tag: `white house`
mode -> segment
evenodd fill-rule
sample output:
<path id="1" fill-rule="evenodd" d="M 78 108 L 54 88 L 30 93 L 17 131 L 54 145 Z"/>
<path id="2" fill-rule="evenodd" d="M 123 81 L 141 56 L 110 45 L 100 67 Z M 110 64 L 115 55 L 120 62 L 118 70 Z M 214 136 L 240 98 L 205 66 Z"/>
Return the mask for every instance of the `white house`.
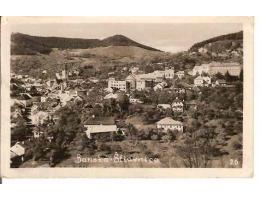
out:
<path id="1" fill-rule="evenodd" d="M 184 71 L 178 71 L 177 73 L 176 71 L 176 76 L 180 79 L 182 79 L 183 78 L 185 74 L 184 75 Z"/>
<path id="2" fill-rule="evenodd" d="M 195 66 L 194 67 L 191 74 L 194 76 L 198 75 L 196 74 L 202 75 L 203 72 L 208 73 L 209 73 L 210 69 L 210 64 L 201 64 L 203 65 Z"/>
<path id="3" fill-rule="evenodd" d="M 207 86 L 211 84 L 211 78 L 207 76 L 198 76 L 198 77 L 194 79 L 194 86 Z"/>
<path id="4" fill-rule="evenodd" d="M 154 91 L 161 90 L 168 85 L 167 84 L 166 82 L 162 82 L 160 83 L 159 83 L 153 87 L 153 89 Z"/>
<path id="5" fill-rule="evenodd" d="M 157 108 L 166 109 L 171 109 L 171 105 L 169 104 L 159 104 L 158 103 Z"/>
<path id="6" fill-rule="evenodd" d="M 116 88 L 122 91 L 126 91 L 127 87 L 126 81 L 118 81 L 114 79 L 116 78 L 109 78 L 108 81 L 108 88 Z"/>
<path id="7" fill-rule="evenodd" d="M 40 99 L 41 102 L 46 102 L 47 97 L 45 96 L 41 96 Z"/>
<path id="8" fill-rule="evenodd" d="M 143 101 L 137 98 L 134 98 L 130 96 L 129 101 L 132 105 L 133 104 L 140 103 L 140 104 L 145 103 Z"/>
<path id="9" fill-rule="evenodd" d="M 87 136 L 90 140 L 92 138 L 92 134 L 99 133 L 107 133 L 116 132 L 117 130 L 117 126 L 115 125 L 105 125 L 99 124 L 101 125 L 85 125 L 83 126 L 87 129 L 86 130 L 85 132 Z"/>
<path id="10" fill-rule="evenodd" d="M 107 94 L 104 98 L 105 99 L 117 99 L 118 98 L 118 94 L 111 93 Z"/>
<path id="11" fill-rule="evenodd" d="M 10 150 L 11 156 L 11 158 L 20 157 L 22 157 L 22 161 L 23 161 L 23 157 L 25 153 L 25 147 L 19 142 L 18 142 L 13 146 L 12 146 Z"/>
<path id="12" fill-rule="evenodd" d="M 220 74 L 225 75 L 227 72 L 228 71 L 230 75 L 235 76 L 239 76 L 240 73 L 242 69 L 242 65 L 238 63 L 234 62 L 227 63 L 226 61 L 226 63 L 216 62 L 211 62 L 210 65 L 210 69 L 209 74 L 212 75 L 219 73 L 222 73 Z"/>
<path id="13" fill-rule="evenodd" d="M 173 87 L 174 92 L 178 94 L 185 94 L 185 88 L 183 88 Z"/>
<path id="14" fill-rule="evenodd" d="M 145 89 L 147 88 L 151 88 L 151 86 L 154 85 L 150 83 L 157 83 L 162 82 L 164 78 L 167 79 L 173 79 L 174 77 L 174 68 L 169 68 L 171 69 L 165 68 L 165 70 L 157 70 L 151 73 L 143 74 L 132 74 L 130 75 L 125 79 L 128 84 L 129 82 L 130 89 L 133 90 L 135 89 L 140 91 Z"/>
<path id="15" fill-rule="evenodd" d="M 172 106 L 172 110 L 175 112 L 183 112 L 183 105 L 184 107 L 183 101 L 182 101 L 177 98 L 173 101 L 173 102 L 171 106 Z"/>
<path id="16" fill-rule="evenodd" d="M 89 81 L 93 83 L 98 83 L 99 81 L 100 80 L 94 77 L 91 77 L 87 79 L 89 80 Z"/>
<path id="17" fill-rule="evenodd" d="M 202 47 L 198 49 L 198 52 L 202 54 L 204 54 L 208 52 L 209 51 L 205 48 Z"/>
<path id="18" fill-rule="evenodd" d="M 132 74 L 136 74 L 139 70 L 139 67 L 133 67 L 128 70 L 131 71 Z"/>
<path id="19" fill-rule="evenodd" d="M 218 86 L 226 86 L 227 84 L 227 82 L 223 79 L 218 79 L 215 81 L 215 85 Z"/>
<path id="20" fill-rule="evenodd" d="M 169 117 L 167 117 L 162 119 L 156 123 L 157 129 L 161 129 L 166 132 L 166 131 L 171 130 L 176 130 L 182 132 L 183 132 L 183 127 L 182 122 L 176 121 Z"/>

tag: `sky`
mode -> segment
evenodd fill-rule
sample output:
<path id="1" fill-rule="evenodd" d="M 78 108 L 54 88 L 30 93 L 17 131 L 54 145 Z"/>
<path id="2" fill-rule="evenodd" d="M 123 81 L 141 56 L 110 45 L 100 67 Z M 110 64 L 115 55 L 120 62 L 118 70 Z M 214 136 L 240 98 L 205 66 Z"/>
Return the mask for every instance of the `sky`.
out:
<path id="1" fill-rule="evenodd" d="M 188 50 L 193 44 L 216 36 L 241 31 L 242 29 L 242 24 L 236 23 L 164 23 L 101 23 L 97 23 L 71 24 L 61 23 L 59 24 L 17 24 L 11 26 L 11 31 L 37 36 L 51 36 L 75 38 L 98 39 L 103 39 L 118 34 L 123 35 L 137 42 L 168 52 L 175 52 Z"/>

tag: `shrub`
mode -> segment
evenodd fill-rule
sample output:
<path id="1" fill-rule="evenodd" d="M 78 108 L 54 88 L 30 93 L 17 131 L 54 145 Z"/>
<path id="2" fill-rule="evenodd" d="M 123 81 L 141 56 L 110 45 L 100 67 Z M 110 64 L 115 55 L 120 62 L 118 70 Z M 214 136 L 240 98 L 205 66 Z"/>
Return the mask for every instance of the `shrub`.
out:
<path id="1" fill-rule="evenodd" d="M 120 145 L 114 145 L 112 146 L 111 147 L 111 151 L 114 152 L 122 152 L 122 149 Z"/>
<path id="2" fill-rule="evenodd" d="M 110 152 L 111 151 L 111 147 L 104 143 L 103 143 L 99 146 L 99 150 L 102 151 L 106 151 Z"/>
<path id="3" fill-rule="evenodd" d="M 155 134 L 154 133 L 151 137 L 151 140 L 158 140 L 159 136 Z"/>
<path id="4" fill-rule="evenodd" d="M 233 149 L 237 150 L 242 149 L 242 144 L 238 141 L 234 141 L 232 144 Z"/>

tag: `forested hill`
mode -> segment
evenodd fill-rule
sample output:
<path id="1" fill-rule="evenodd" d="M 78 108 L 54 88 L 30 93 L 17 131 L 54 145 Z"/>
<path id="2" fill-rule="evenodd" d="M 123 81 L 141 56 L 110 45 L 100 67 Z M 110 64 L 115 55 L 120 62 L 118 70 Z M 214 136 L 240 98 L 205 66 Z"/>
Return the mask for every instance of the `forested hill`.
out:
<path id="1" fill-rule="evenodd" d="M 233 33 L 219 36 L 196 43 L 190 48 L 190 51 L 198 51 L 198 49 L 202 48 L 206 48 L 211 47 L 211 50 L 214 51 L 218 51 L 218 47 L 219 49 L 221 45 L 222 47 L 227 49 L 230 48 L 235 48 L 242 47 L 243 43 L 242 44 L 243 38 L 243 31 L 241 31 L 239 32 Z"/>
<path id="2" fill-rule="evenodd" d="M 122 35 L 115 35 L 111 37 L 106 38 L 102 40 L 98 39 L 87 39 L 73 38 L 51 37 L 44 37 L 34 36 L 18 33 L 13 33 L 11 36 L 11 55 L 34 55 L 38 53 L 47 54 L 51 52 L 52 48 L 67 49 L 86 49 L 98 47 L 117 46 L 134 46 L 142 48 L 147 50 L 160 51 L 148 46 L 143 45 L 132 40 Z"/>

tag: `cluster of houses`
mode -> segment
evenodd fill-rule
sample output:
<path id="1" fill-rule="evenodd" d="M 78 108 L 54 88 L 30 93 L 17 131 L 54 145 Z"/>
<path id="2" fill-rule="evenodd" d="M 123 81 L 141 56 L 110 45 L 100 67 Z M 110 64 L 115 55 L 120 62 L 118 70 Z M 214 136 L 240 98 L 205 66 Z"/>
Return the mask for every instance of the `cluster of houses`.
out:
<path id="1" fill-rule="evenodd" d="M 140 91 L 144 90 L 148 88 L 152 88 L 156 89 L 161 88 L 165 86 L 165 84 L 164 80 L 167 79 L 173 79 L 174 77 L 174 68 L 165 68 L 165 70 L 157 70 L 151 73 L 143 74 L 137 74 L 133 73 L 128 76 L 127 76 L 125 80 L 115 80 L 115 78 L 109 78 L 108 81 L 108 88 L 114 88 L 118 89 L 122 91 L 136 90 Z"/>
<path id="2" fill-rule="evenodd" d="M 119 132 L 123 135 L 125 135 L 123 129 L 118 128 L 114 121 L 112 119 L 108 123 L 106 119 L 99 120 L 94 118 L 84 126 L 86 135 L 89 139 L 91 139 L 95 138 L 95 139 L 103 137 L 107 138 L 110 140 L 112 140 L 114 134 L 118 134 Z M 183 132 L 183 123 L 175 120 L 170 117 L 166 117 L 155 123 L 157 124 L 155 124 L 158 131 L 166 132 L 170 130 L 170 131 L 174 131 Z"/>
<path id="3" fill-rule="evenodd" d="M 213 52 L 209 50 L 211 47 L 212 43 L 210 43 L 205 46 L 206 47 L 201 47 L 198 49 L 198 53 L 203 55 L 204 54 L 209 54 L 214 58 L 218 58 L 216 57 L 220 58 L 227 59 L 231 57 L 237 58 L 243 56 L 243 48 L 241 47 L 239 47 L 235 49 L 226 49 L 220 52 Z M 190 55 L 194 55 L 197 53 L 195 52 L 191 52 Z"/>
<path id="4" fill-rule="evenodd" d="M 52 116 L 55 111 L 64 106 L 71 101 L 82 101 L 82 96 L 87 95 L 90 90 L 82 89 L 81 87 L 73 88 L 69 87 L 69 76 L 73 75 L 71 74 L 78 75 L 78 71 L 67 73 L 66 69 L 61 71 L 61 73 L 55 73 L 55 79 L 50 79 L 44 82 L 40 79 L 39 80 L 33 79 L 27 76 L 17 75 L 12 74 L 12 78 L 22 80 L 24 84 L 21 86 L 26 89 L 19 95 L 23 98 L 12 100 L 17 104 L 21 104 L 25 108 L 29 108 L 31 124 L 36 126 L 41 124 Z M 145 103 L 139 99 L 132 96 L 130 92 L 135 90 L 140 91 L 150 89 L 153 91 L 164 90 L 167 86 L 167 80 L 172 80 L 176 78 L 181 79 L 185 77 L 184 71 L 175 72 L 173 68 L 167 67 L 163 70 L 159 70 L 149 73 L 140 73 L 139 68 L 135 67 L 131 69 L 131 74 L 127 76 L 124 80 L 117 80 L 111 77 L 108 80 L 108 87 L 104 89 L 107 94 L 102 96 L 102 100 L 115 99 L 119 98 L 120 92 L 128 95 L 130 104 Z M 227 71 L 233 76 L 239 76 L 241 69 L 241 65 L 237 63 L 224 63 L 210 62 L 212 63 L 195 66 L 189 75 L 194 76 L 194 87 L 215 86 L 226 86 L 227 84 L 225 80 L 219 79 L 212 83 L 211 76 L 220 73 L 224 75 Z M 86 122 L 85 127 L 85 133 L 90 140 L 100 134 L 104 134 L 110 136 L 119 132 L 124 133 L 122 129 L 118 128 L 114 121 L 106 122 L 93 118 L 92 122 Z M 157 129 L 166 132 L 169 130 L 183 132 L 183 123 L 175 120 L 170 117 L 166 117 L 156 122 L 155 125 Z M 157 109 L 170 109 L 174 112 L 181 113 L 184 111 L 184 101 L 177 98 L 172 101 L 172 104 L 158 104 Z M 11 147 L 11 154 L 12 158 L 18 157 L 23 159 L 24 151 L 24 146 L 19 142 Z M 42 92 L 39 98 L 29 105 L 27 101 L 31 101 L 34 97 L 29 94 L 32 86 L 39 92 Z M 171 88 L 178 94 L 185 94 L 185 87 L 178 87 L 176 88 Z M 196 102 L 190 102 L 186 104 L 196 110 L 197 106 Z M 89 78 L 90 83 L 95 84 L 99 82 L 98 78 Z M 16 109 L 12 114 L 17 117 L 22 114 Z M 47 105 L 48 109 L 42 110 L 37 109 L 43 105 Z M 38 131 L 34 132 L 34 137 L 38 138 L 40 135 Z M 46 74 L 46 69 L 41 73 Z M 116 88 L 119 92 L 114 92 Z"/>
<path id="5" fill-rule="evenodd" d="M 172 104 L 159 104 L 158 103 L 157 108 L 162 109 L 170 109 L 174 112 L 182 113 L 184 109 L 184 105 L 183 100 L 181 100 L 177 98 L 174 100 L 173 100 Z"/>
<path id="6" fill-rule="evenodd" d="M 227 84 L 227 82 L 225 80 L 221 79 L 216 80 L 213 84 L 210 76 L 215 75 L 219 73 L 223 75 L 225 75 L 228 71 L 231 76 L 239 76 L 241 72 L 243 66 L 238 63 L 226 63 L 214 62 L 210 62 L 212 63 L 198 65 L 194 67 L 192 71 L 189 74 L 193 76 L 197 76 L 194 80 L 194 86 L 200 87 L 204 86 L 208 86 L 212 85 L 213 87 L 216 86 L 226 86 Z"/>
<path id="7" fill-rule="evenodd" d="M 139 74 L 137 69 L 133 68 L 133 72 L 123 80 L 117 80 L 112 77 L 108 79 L 108 88 L 115 88 L 122 91 L 127 91 L 136 90 L 141 91 L 149 88 L 150 90 L 151 88 L 155 91 L 157 90 L 161 90 L 168 85 L 164 80 L 171 79 L 175 77 L 182 79 L 185 75 L 184 71 L 179 71 L 175 73 L 173 68 L 165 68 L 165 70 L 157 70 L 151 73 L 146 73 L 148 74 L 143 73 Z M 216 62 L 210 62 L 212 63 L 198 65 L 194 66 L 193 70 L 188 73 L 192 76 L 198 76 L 194 80 L 194 86 L 199 87 L 203 86 L 216 85 L 226 85 L 226 83 L 223 83 L 223 80 L 220 80 L 221 84 L 217 83 L 211 83 L 211 76 L 219 73 L 225 75 L 228 71 L 231 76 L 239 76 L 242 69 L 242 65 L 238 63 L 232 62 L 228 63 Z"/>

